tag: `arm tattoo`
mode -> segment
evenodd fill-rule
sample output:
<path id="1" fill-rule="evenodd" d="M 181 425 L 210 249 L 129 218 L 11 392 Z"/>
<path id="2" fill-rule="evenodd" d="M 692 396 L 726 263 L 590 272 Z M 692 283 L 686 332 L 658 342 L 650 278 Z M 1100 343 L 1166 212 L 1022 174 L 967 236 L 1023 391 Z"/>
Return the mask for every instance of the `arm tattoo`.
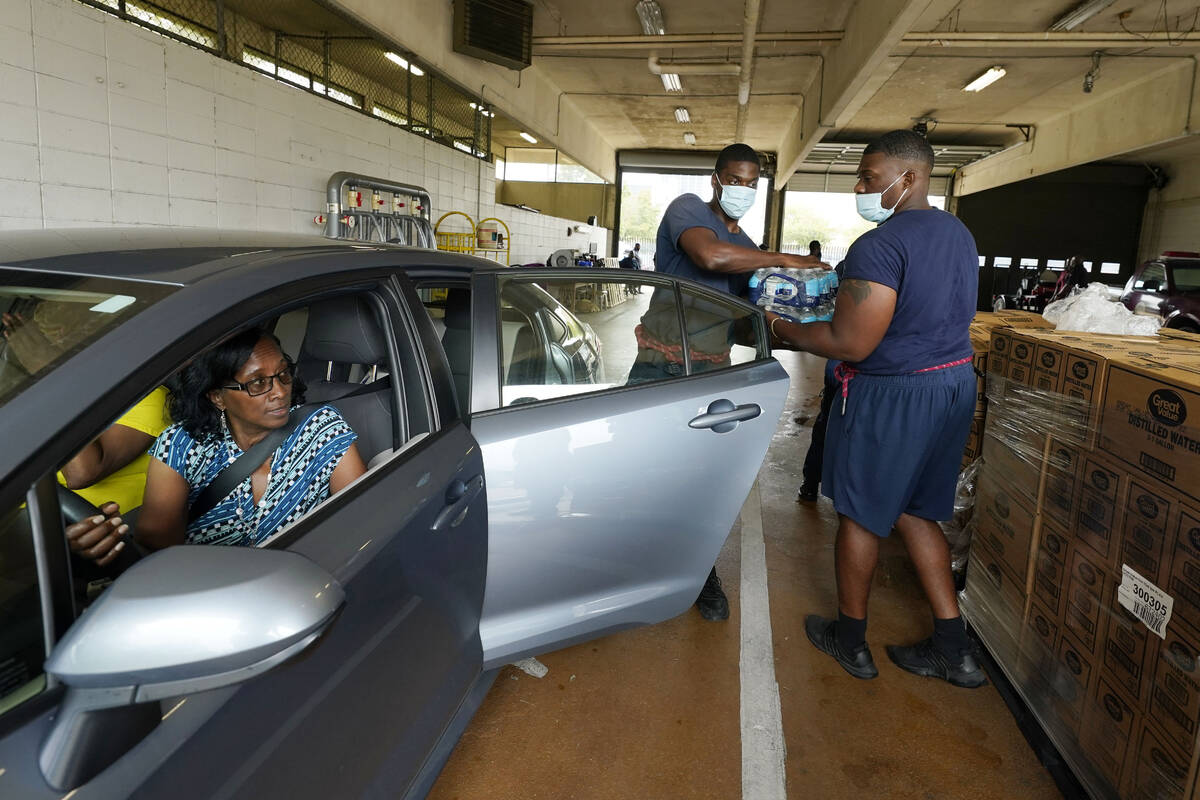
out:
<path id="1" fill-rule="evenodd" d="M 871 282 L 863 280 L 851 279 L 843 282 L 841 290 L 849 295 L 856 305 L 858 305 L 865 301 L 871 293 Z"/>

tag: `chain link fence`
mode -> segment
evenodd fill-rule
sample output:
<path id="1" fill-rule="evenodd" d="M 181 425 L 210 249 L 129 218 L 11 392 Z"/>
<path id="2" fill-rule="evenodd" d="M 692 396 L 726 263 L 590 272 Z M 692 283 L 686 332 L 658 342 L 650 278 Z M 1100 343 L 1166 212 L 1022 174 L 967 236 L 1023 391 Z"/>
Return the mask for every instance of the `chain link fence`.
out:
<path id="1" fill-rule="evenodd" d="M 80 0 L 129 21 L 369 115 L 490 163 L 493 112 L 482 100 L 417 63 L 413 56 L 315 0 Z"/>

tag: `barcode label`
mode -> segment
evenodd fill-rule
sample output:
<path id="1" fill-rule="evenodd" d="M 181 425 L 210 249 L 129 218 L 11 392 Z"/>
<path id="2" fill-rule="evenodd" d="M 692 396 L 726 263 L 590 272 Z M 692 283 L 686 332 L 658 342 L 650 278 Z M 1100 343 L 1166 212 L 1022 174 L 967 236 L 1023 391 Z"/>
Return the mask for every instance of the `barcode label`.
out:
<path id="1" fill-rule="evenodd" d="M 1138 618 L 1153 632 L 1165 640 L 1166 626 L 1170 619 L 1173 607 L 1173 598 L 1127 565 L 1122 564 L 1122 581 L 1118 589 L 1118 603 Z"/>

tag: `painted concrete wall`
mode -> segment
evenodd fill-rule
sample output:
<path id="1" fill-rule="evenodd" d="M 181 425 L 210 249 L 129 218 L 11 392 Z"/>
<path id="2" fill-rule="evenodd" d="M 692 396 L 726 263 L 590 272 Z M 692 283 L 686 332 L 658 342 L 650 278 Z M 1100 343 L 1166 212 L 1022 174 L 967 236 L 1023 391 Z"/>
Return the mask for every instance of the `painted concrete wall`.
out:
<path id="1" fill-rule="evenodd" d="M 534 65 L 519 72 L 452 52 L 452 3 L 447 0 L 432 3 L 427 0 L 328 0 L 334 5 L 411 51 L 424 61 L 494 105 L 547 143 L 553 144 L 596 174 L 611 182 L 615 181 L 615 151 L 568 97 Z"/>
<path id="2" fill-rule="evenodd" d="M 0 178 L 0 229 L 112 225 L 174 225 L 320 233 L 312 218 L 324 209 L 324 186 L 332 172 L 347 170 L 424 186 L 432 193 L 435 219 L 447 210 L 462 210 L 476 219 L 499 216 L 512 229 L 513 263 L 543 261 L 557 247 L 588 248 L 581 235 L 566 236 L 572 221 L 510 209 L 496 204 L 493 166 L 337 104 L 263 76 L 71 0 L 0 0 Z M 604 253 L 608 234 L 600 227 L 590 236 Z"/>
<path id="3" fill-rule="evenodd" d="M 1139 250 L 1139 259 L 1144 260 L 1168 250 L 1200 252 L 1200 137 L 1193 137 L 1190 141 L 1162 152 L 1146 155 L 1146 161 L 1162 168 L 1169 181 L 1162 190 L 1151 190 L 1147 204 L 1142 229 L 1142 238 Z"/>

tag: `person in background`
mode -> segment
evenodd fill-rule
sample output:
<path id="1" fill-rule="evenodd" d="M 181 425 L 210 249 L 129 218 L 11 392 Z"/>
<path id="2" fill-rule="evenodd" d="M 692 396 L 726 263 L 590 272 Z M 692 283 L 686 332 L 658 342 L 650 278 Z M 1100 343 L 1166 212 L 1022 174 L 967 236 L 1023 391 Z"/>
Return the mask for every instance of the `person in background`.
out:
<path id="1" fill-rule="evenodd" d="M 812 256 L 788 254 L 761 250 L 739 226 L 739 222 L 754 204 L 761 167 L 757 153 L 749 145 L 738 143 L 724 148 L 718 155 L 710 182 L 712 197 L 706 202 L 696 195 L 689 193 L 679 196 L 668 205 L 657 232 L 655 260 L 657 271 L 695 280 L 719 291 L 738 296 L 746 295 L 749 273 L 763 267 L 779 266 L 799 269 L 825 265 Z M 639 361 L 631 372 L 630 380 L 648 380 L 684 374 L 682 360 L 672 360 L 669 345 L 654 339 L 655 330 L 647 330 L 644 341 L 639 341 Z M 726 620 L 729 615 L 728 601 L 714 567 L 696 601 L 699 612 L 707 620 Z M 644 326 L 653 328 L 645 317 Z M 707 357 L 718 358 L 718 352 Z"/>
<path id="2" fill-rule="evenodd" d="M 802 468 L 802 483 L 797 493 L 797 502 L 817 502 L 823 464 L 824 444 L 829 413 L 837 391 L 837 383 L 835 377 L 837 360 L 826 360 L 823 373 L 823 387 L 818 415 L 814 421 L 810 442 Z M 809 244 L 810 253 L 820 254 L 820 243 L 815 240 Z M 844 260 L 838 263 L 834 269 L 840 281 L 843 275 Z"/>
<path id="3" fill-rule="evenodd" d="M 858 238 L 850 248 L 832 322 L 795 324 L 769 312 L 771 334 L 787 345 L 844 362 L 835 371 L 840 387 L 829 416 L 821 491 L 833 500 L 839 519 L 835 551 L 838 615 L 834 620 L 808 615 L 804 629 L 811 643 L 856 678 L 869 679 L 879 674 L 866 641 L 868 599 L 881 539 L 898 529 L 933 610 L 933 635 L 913 646 L 887 646 L 888 657 L 904 670 L 971 689 L 986 684 L 958 608 L 947 541 L 937 522 L 952 517 L 958 468 L 974 410 L 976 384 L 968 331 L 977 300 L 978 255 L 972 235 L 956 217 L 931 207 L 926 196 L 934 155 L 924 136 L 907 130 L 889 132 L 869 144 L 861 158 L 855 190 L 859 214 L 879 226 Z"/>
<path id="4" fill-rule="evenodd" d="M 617 263 L 620 268 L 635 270 L 641 270 L 642 268 L 640 257 L 640 243 L 636 242 L 633 247 L 624 258 Z M 631 284 L 630 292 L 633 294 L 641 294 L 641 287 L 637 284 Z"/>
<path id="5" fill-rule="evenodd" d="M 820 261 L 822 257 L 821 248 L 821 243 L 817 240 L 812 240 L 809 244 L 809 255 L 814 257 Z"/>
<path id="6" fill-rule="evenodd" d="M 1076 255 L 1068 258 L 1063 271 L 1058 278 L 1056 286 L 1051 298 L 1051 302 L 1063 299 L 1070 296 L 1074 288 L 1084 289 L 1090 284 L 1090 277 L 1083 263 L 1081 256 Z"/>

